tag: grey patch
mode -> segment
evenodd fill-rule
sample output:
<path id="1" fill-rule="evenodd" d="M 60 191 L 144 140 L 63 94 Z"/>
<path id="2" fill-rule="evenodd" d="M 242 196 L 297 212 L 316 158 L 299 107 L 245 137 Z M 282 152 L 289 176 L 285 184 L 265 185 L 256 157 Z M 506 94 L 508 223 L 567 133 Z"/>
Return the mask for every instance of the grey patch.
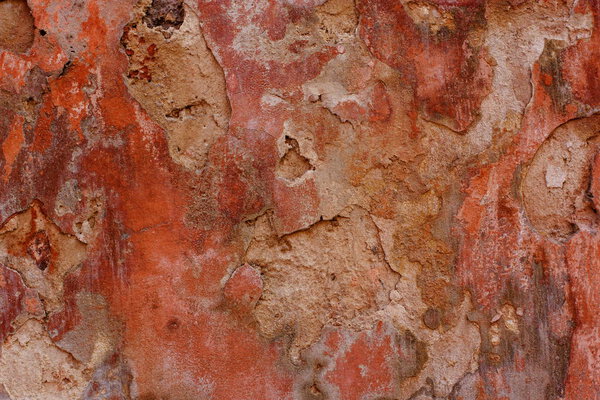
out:
<path id="1" fill-rule="evenodd" d="M 55 206 L 55 211 L 58 216 L 62 216 L 66 214 L 70 214 L 75 213 L 78 203 L 81 201 L 82 197 L 81 191 L 80 191 L 77 180 L 72 179 L 65 182 L 61 188 L 57 196 L 57 200 Z"/>

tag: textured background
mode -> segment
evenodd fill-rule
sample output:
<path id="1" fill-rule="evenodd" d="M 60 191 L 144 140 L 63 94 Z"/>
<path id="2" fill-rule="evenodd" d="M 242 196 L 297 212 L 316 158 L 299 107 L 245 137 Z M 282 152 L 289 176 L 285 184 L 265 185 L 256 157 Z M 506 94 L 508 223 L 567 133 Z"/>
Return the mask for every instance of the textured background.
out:
<path id="1" fill-rule="evenodd" d="M 459 400 L 600 399 L 600 155 L 600 0 L 0 0 L 0 399 L 285 400 Z"/>

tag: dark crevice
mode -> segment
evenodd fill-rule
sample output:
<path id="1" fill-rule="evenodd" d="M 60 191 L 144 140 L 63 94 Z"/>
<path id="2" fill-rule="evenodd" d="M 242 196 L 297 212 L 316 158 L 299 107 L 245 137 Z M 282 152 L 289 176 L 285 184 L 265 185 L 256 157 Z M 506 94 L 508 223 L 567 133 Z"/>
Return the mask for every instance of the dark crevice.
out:
<path id="1" fill-rule="evenodd" d="M 308 158 L 301 154 L 301 153 L 298 141 L 292 137 L 286 136 L 285 138 L 285 142 L 288 148 L 284 156 L 280 160 L 277 167 L 277 171 L 278 175 L 286 179 L 291 180 L 299 179 L 301 177 L 307 172 L 315 169 Z"/>
<path id="2" fill-rule="evenodd" d="M 166 30 L 170 28 L 179 29 L 184 20 L 185 12 L 182 0 L 153 0 L 151 5 L 147 10 L 143 20 L 149 27 L 153 28 L 158 27 Z"/>

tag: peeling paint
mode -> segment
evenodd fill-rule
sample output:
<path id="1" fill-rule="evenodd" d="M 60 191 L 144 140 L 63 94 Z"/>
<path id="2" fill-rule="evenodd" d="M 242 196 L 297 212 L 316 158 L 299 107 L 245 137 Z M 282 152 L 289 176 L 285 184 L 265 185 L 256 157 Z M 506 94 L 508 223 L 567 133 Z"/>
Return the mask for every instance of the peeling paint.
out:
<path id="1" fill-rule="evenodd" d="M 600 159 L 597 146 L 600 104 L 600 12 L 598 1 L 444 0 L 105 0 L 0 0 L 0 399 L 198 399 L 323 400 L 594 399 L 600 397 L 598 322 L 598 211 Z"/>

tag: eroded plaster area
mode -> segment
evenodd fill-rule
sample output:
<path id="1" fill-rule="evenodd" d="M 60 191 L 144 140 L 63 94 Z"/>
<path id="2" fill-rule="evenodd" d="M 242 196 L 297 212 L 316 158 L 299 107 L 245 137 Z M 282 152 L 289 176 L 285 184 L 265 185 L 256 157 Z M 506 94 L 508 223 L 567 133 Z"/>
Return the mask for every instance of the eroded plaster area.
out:
<path id="1" fill-rule="evenodd" d="M 204 166 L 209 149 L 216 139 L 227 131 L 231 111 L 226 92 L 223 71 L 204 39 L 196 7 L 190 2 L 163 0 L 143 0 L 137 4 L 132 21 L 125 27 L 121 42 L 130 61 L 126 79 L 130 92 L 152 119 L 164 129 L 169 142 L 169 151 L 175 161 L 193 171 Z"/>
<path id="2" fill-rule="evenodd" d="M 521 187 L 525 209 L 531 223 L 539 233 L 560 240 L 566 240 L 579 230 L 594 229 L 597 223 L 596 207 L 592 192 L 592 166 L 598 150 L 597 138 L 600 133 L 600 117 L 591 117 L 569 122 L 557 128 L 544 142 L 539 148 L 523 176 Z"/>
<path id="3" fill-rule="evenodd" d="M 376 324 L 385 321 L 393 332 L 392 337 L 396 348 L 390 351 L 390 357 L 394 357 L 399 368 L 394 372 L 397 382 L 388 390 L 401 398 L 407 398 L 421 390 L 429 390 L 437 396 L 447 396 L 464 375 L 477 370 L 480 342 L 478 326 L 466 318 L 472 307 L 470 298 L 457 293 L 454 307 L 435 304 L 441 308 L 430 307 L 426 302 L 437 296 L 423 294 L 430 288 L 420 289 L 417 281 L 424 268 L 417 263 L 410 263 L 408 254 L 393 270 L 386 257 L 387 244 L 383 243 L 380 231 L 372 216 L 360 207 L 349 207 L 333 219 L 318 222 L 306 229 L 288 235 L 276 236 L 269 213 L 254 221 L 253 236 L 243 261 L 260 271 L 260 297 L 253 307 L 253 315 L 263 336 L 273 339 L 283 336 L 292 338 L 288 350 L 291 361 L 299 365 L 308 365 L 313 374 L 313 382 L 305 382 L 302 391 L 306 396 L 317 393 L 335 393 L 332 384 L 323 377 L 341 361 L 334 357 L 329 361 L 310 361 L 319 354 L 328 353 L 319 342 L 328 330 L 335 329 L 349 332 L 370 332 Z M 437 290 L 451 290 L 447 283 L 437 285 Z M 240 281 L 233 276 L 230 281 Z"/>
<path id="4" fill-rule="evenodd" d="M 61 308 L 63 297 L 63 284 L 67 275 L 79 268 L 86 256 L 86 245 L 74 236 L 64 233 L 51 221 L 43 214 L 40 202 L 34 202 L 32 206 L 23 212 L 15 215 L 4 223 L 0 229 L 0 261 L 5 266 L 19 273 L 26 285 L 39 293 L 47 312 L 56 312 Z"/>
<path id="5" fill-rule="evenodd" d="M 273 338 L 285 333 L 292 334 L 294 339 L 290 349 L 291 356 L 297 360 L 299 351 L 318 340 L 323 326 L 327 324 L 351 326 L 357 329 L 368 327 L 373 323 L 376 312 L 389 302 L 389 293 L 395 286 L 398 277 L 387 264 L 376 226 L 368 214 L 360 208 L 351 208 L 331 221 L 322 221 L 303 231 L 279 237 L 273 231 L 268 217 L 261 217 L 256 221 L 255 235 L 245 256 L 245 262 L 261 267 L 264 288 L 254 313 L 265 336 Z"/>
<path id="6" fill-rule="evenodd" d="M 11 399 L 65 399 L 80 398 L 87 384 L 89 377 L 89 370 L 65 351 L 60 349 L 51 339 L 42 322 L 33 319 L 28 321 L 7 341 L 2 346 L 0 358 L 0 380 Z"/>
<path id="7" fill-rule="evenodd" d="M 448 87 L 467 86 L 445 99 L 426 80 L 438 75 L 433 64 L 415 72 L 403 61 L 397 61 L 395 54 L 404 54 L 417 60 L 425 56 L 417 49 L 395 50 L 393 42 L 370 43 L 371 35 L 381 40 L 378 22 L 367 19 L 371 4 L 350 8 L 351 2 L 329 1 L 313 9 L 318 21 L 329 6 L 341 25 L 350 27 L 336 37 L 337 55 L 325 64 L 319 75 L 302 84 L 302 109 L 313 117 L 293 117 L 284 122 L 277 144 L 276 177 L 290 188 L 314 183 L 319 200 L 316 215 L 304 218 L 295 228 L 286 227 L 278 212 L 262 214 L 254 223 L 244 261 L 261 272 L 261 294 L 253 313 L 263 336 L 273 339 L 289 336 L 289 355 L 295 364 L 306 364 L 329 328 L 350 332 L 371 332 L 377 321 L 385 321 L 390 328 L 413 337 L 411 355 L 399 362 L 412 366 L 409 373 L 395 371 L 398 383 L 389 391 L 399 398 L 438 398 L 471 390 L 471 374 L 490 365 L 502 365 L 516 357 L 510 341 L 529 343 L 521 329 L 526 320 L 522 309 L 507 300 L 495 310 L 481 310 L 455 279 L 457 245 L 453 232 L 454 218 L 463 198 L 461 181 L 474 167 L 496 162 L 510 147 L 523 126 L 523 116 L 533 97 L 532 75 L 539 64 L 545 70 L 548 57 L 558 62 L 559 53 L 549 55 L 547 42 L 559 41 L 563 49 L 589 37 L 593 25 L 590 13 L 577 13 L 564 4 L 541 5 L 530 1 L 519 5 L 491 3 L 480 9 L 462 10 L 429 2 L 403 2 L 401 12 L 382 3 L 378 13 L 400 14 L 414 25 L 408 33 L 431 44 L 430 53 L 446 39 L 463 47 L 455 47 L 459 80 L 468 76 L 468 81 L 458 82 L 446 75 Z M 344 398 L 325 376 L 338 360 L 326 367 L 316 362 L 310 369 L 318 379 L 303 384 L 301 391 L 308 398 Z M 291 24 L 282 39 L 262 45 L 259 37 L 240 32 L 238 52 L 247 56 L 253 48 L 266 64 L 276 45 L 293 40 L 300 28 Z M 558 361 L 548 366 L 527 370 L 539 378 L 539 390 L 557 394 L 561 389 L 554 381 L 564 379 L 564 365 Z M 264 105 L 272 109 L 289 107 L 293 100 L 274 92 L 261 98 Z M 577 175 L 590 168 L 592 149 L 577 164 L 566 169 Z M 360 262 L 375 241 L 382 259 Z M 321 41 L 306 18 L 304 41 Z M 539 202 L 564 210 L 565 206 L 541 197 Z M 378 286 L 367 283 L 375 270 L 380 281 Z M 338 311 L 338 297 L 352 301 Z M 416 98 L 420 106 L 416 116 L 410 104 Z M 521 184 L 533 191 L 539 190 L 529 181 Z M 551 336 L 547 345 L 560 347 Z M 329 270 L 340 270 L 332 280 Z M 345 274 L 356 274 L 356 279 L 344 278 Z M 305 140 L 293 142 L 295 135 Z M 405 81 L 414 72 L 414 80 Z M 451 102 L 457 109 L 447 109 Z"/>
<path id="8" fill-rule="evenodd" d="M 0 3 L 0 49 L 6 49 L 14 52 L 21 53 L 26 52 L 31 46 L 33 42 L 35 29 L 33 16 L 26 0 L 5 0 Z"/>
<path id="9" fill-rule="evenodd" d="M 600 384 L 594 279 L 599 249 L 597 207 L 600 191 L 598 65 L 600 12 L 594 1 L 472 0 L 227 0 L 51 1 L 0 0 L 0 236 L 0 398 L 14 399 L 448 400 L 471 399 L 535 400 L 596 398 Z"/>
<path id="10" fill-rule="evenodd" d="M 23 322 L 0 348 L 0 383 L 11 400 L 29 399 L 49 399 L 56 400 L 80 398 L 100 398 L 104 393 L 97 390 L 102 383 L 95 382 L 95 390 L 90 387 L 97 369 L 113 354 L 118 336 L 118 327 L 106 311 L 106 303 L 101 296 L 87 293 L 78 294 L 77 301 L 83 320 L 76 328 L 57 340 L 56 333 L 48 329 L 46 321 L 41 318 L 30 318 Z M 88 392 L 95 393 L 95 396 L 87 397 Z M 110 376 L 104 379 L 111 382 Z"/>
<path id="11" fill-rule="evenodd" d="M 65 311 L 66 303 L 64 286 L 70 274 L 76 274 L 87 254 L 87 246 L 73 235 L 65 233 L 44 214 L 42 203 L 35 201 L 28 209 L 9 218 L 0 229 L 0 264 L 4 272 L 0 281 L 0 291 L 3 307 L 2 332 L 8 334 L 0 347 L 0 382 L 10 400 L 29 399 L 65 399 L 82 398 L 84 391 L 88 390 L 94 371 L 112 355 L 118 343 L 120 327 L 108 312 L 106 301 L 101 295 L 83 292 L 77 293 L 75 297 L 75 325 L 66 328 L 60 320 Z"/>

